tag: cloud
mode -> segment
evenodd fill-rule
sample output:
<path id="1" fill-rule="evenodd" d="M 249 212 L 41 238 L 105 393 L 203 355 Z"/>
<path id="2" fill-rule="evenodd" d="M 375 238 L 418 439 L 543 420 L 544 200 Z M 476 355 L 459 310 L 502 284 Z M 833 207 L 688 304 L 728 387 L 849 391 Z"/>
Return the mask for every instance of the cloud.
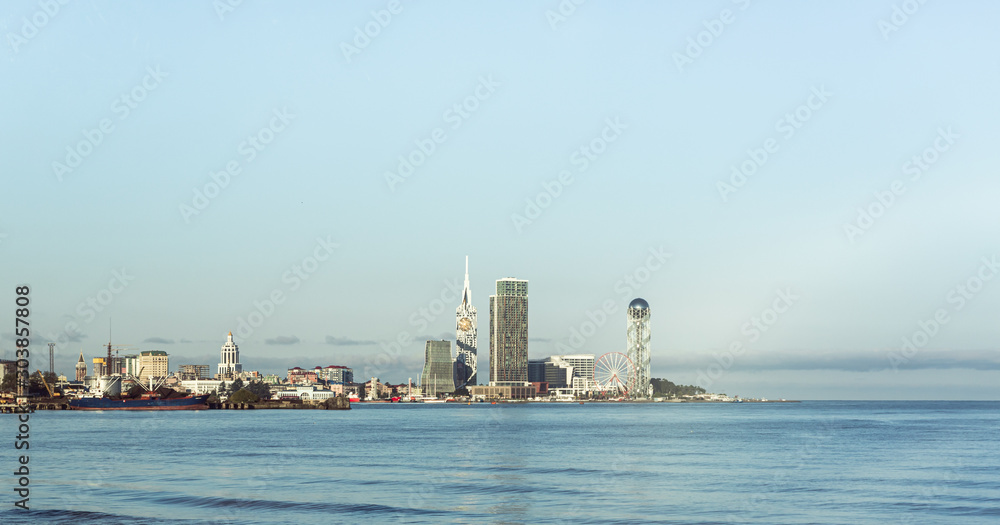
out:
<path id="1" fill-rule="evenodd" d="M 550 342 L 554 341 L 555 340 L 551 338 L 535 337 L 529 337 L 529 342 L 549 343 Z"/>
<path id="2" fill-rule="evenodd" d="M 357 340 L 344 337 L 337 337 L 328 335 L 325 339 L 327 344 L 338 346 L 356 346 L 373 345 L 377 342 L 369 340 Z"/>
<path id="3" fill-rule="evenodd" d="M 179 342 L 182 343 L 192 343 L 194 342 L 188 339 L 180 339 Z"/>
<path id="4" fill-rule="evenodd" d="M 265 343 L 268 345 L 290 345 L 299 343 L 300 339 L 296 336 L 279 336 L 269 339 L 265 339 Z"/>
<path id="5" fill-rule="evenodd" d="M 445 340 L 450 341 L 454 341 L 454 334 L 446 332 L 442 332 L 441 334 L 437 335 L 418 335 L 413 337 L 413 340 L 417 342 L 423 343 L 428 340 L 433 341 Z"/>
<path id="6" fill-rule="evenodd" d="M 166 344 L 174 344 L 174 339 L 169 339 L 158 337 L 151 337 L 144 340 L 143 343 Z"/>
<path id="7" fill-rule="evenodd" d="M 31 338 L 32 344 L 40 344 L 55 343 L 59 345 L 70 342 L 80 342 L 87 337 L 85 334 L 78 332 L 70 332 L 65 330 L 59 334 L 56 340 L 50 339 L 41 335 L 36 332 Z M 4 340 L 14 340 L 15 338 L 13 333 L 4 333 L 0 338 Z"/>
<path id="8" fill-rule="evenodd" d="M 758 371 L 781 370 L 794 371 L 823 370 L 853 372 L 868 372 L 888 370 L 907 370 L 930 369 L 934 370 L 957 369 L 967 369 L 985 371 L 1000 370 L 1000 351 L 990 350 L 957 350 L 923 349 L 908 358 L 903 357 L 899 349 L 883 350 L 841 352 L 825 351 L 778 352 L 748 351 L 742 355 L 734 357 L 731 367 L 734 371 Z M 676 353 L 672 358 L 671 367 L 703 370 L 712 365 L 719 366 L 720 362 L 712 354 L 692 353 Z M 724 361 L 728 360 L 724 353 L 718 353 Z"/>

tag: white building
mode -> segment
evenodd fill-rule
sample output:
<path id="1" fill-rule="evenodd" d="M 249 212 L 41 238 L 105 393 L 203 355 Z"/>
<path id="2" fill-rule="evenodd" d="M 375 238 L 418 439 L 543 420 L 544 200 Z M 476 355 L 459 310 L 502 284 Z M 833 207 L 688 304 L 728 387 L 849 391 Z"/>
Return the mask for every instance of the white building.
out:
<path id="1" fill-rule="evenodd" d="M 231 330 L 228 334 L 227 342 L 222 346 L 221 353 L 221 361 L 218 366 L 218 375 L 221 377 L 234 377 L 242 372 L 242 366 L 239 360 L 239 348 L 234 342 Z"/>
<path id="2" fill-rule="evenodd" d="M 340 393 L 336 390 L 321 390 L 317 389 L 313 386 L 297 386 L 297 387 L 281 390 L 276 393 L 275 397 L 280 400 L 298 399 L 304 402 L 317 401 L 321 401 L 335 397 Z"/>
<path id="3" fill-rule="evenodd" d="M 215 391 L 217 391 L 223 381 L 219 380 L 203 379 L 197 380 L 184 380 L 179 382 L 180 387 L 196 395 L 205 394 L 210 394 Z"/>

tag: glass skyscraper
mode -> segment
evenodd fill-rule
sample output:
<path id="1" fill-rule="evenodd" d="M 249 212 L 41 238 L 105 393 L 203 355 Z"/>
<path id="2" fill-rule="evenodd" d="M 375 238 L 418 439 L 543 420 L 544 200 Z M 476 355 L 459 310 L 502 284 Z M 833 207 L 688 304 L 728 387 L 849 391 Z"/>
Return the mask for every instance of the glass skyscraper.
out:
<path id="1" fill-rule="evenodd" d="M 425 348 L 425 361 L 420 381 L 420 385 L 425 395 L 434 396 L 443 393 L 450 393 L 454 391 L 454 385 L 452 375 L 451 342 L 446 340 L 426 341 Z"/>
<path id="2" fill-rule="evenodd" d="M 528 384 L 528 281 L 511 278 L 496 280 L 496 294 L 490 297 L 490 386 L 518 386 Z"/>

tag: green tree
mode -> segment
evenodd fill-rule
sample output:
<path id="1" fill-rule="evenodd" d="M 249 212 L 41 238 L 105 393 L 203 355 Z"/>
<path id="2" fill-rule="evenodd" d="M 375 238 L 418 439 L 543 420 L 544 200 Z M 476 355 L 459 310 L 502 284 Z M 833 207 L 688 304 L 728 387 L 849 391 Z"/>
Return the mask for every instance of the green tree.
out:
<path id="1" fill-rule="evenodd" d="M 272 398 L 270 387 L 262 381 L 250 381 L 246 387 L 246 389 L 253 393 L 261 399 L 268 400 Z"/>
<path id="2" fill-rule="evenodd" d="M 231 393 L 232 392 L 236 392 L 243 388 L 244 386 L 242 379 L 238 378 L 236 380 L 232 382 L 229 388 Z"/>
<path id="3" fill-rule="evenodd" d="M 12 392 L 16 390 L 16 373 L 7 373 L 3 378 L 2 382 L 0 382 L 0 391 L 8 392 Z"/>
<path id="4" fill-rule="evenodd" d="M 233 394 L 229 398 L 229 402 L 236 403 L 253 403 L 258 401 L 261 399 L 246 388 L 243 388 Z"/>
<path id="5" fill-rule="evenodd" d="M 651 383 L 654 389 L 654 396 L 677 397 L 687 395 L 695 395 L 707 393 L 705 389 L 701 387 L 690 385 L 677 385 L 668 380 L 659 378 L 652 378 Z"/>

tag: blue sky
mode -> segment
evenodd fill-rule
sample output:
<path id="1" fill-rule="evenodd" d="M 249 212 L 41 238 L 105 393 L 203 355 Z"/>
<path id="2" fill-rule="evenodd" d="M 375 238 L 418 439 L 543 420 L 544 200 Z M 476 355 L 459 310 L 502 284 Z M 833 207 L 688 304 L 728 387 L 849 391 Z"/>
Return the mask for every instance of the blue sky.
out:
<path id="1" fill-rule="evenodd" d="M 15 284 L 31 284 L 34 366 L 46 368 L 45 341 L 57 342 L 57 370 L 68 373 L 80 352 L 98 356 L 112 326 L 114 343 L 169 351 L 172 363 L 217 363 L 224 336 L 257 310 L 260 322 L 237 338 L 246 367 L 274 373 L 291 366 L 344 364 L 393 382 L 419 376 L 425 338 L 454 338 L 454 307 L 468 254 L 474 301 L 480 312 L 480 362 L 488 355 L 488 299 L 497 278 L 529 279 L 531 356 L 622 351 L 625 341 L 624 305 L 638 295 L 652 305 L 652 375 L 732 394 L 786 398 L 998 399 L 1000 282 L 994 282 L 1000 184 L 996 178 L 1000 69 L 995 21 L 1000 7 L 990 2 L 586 2 L 559 16 L 560 2 L 245 2 L 229 10 L 207 2 L 70 2 L 55 8 L 34 2 L 5 2 L 0 10 L 0 115 L 4 189 L 0 196 L 0 283 L 12 304 Z M 4 357 L 13 355 L 12 324 L 0 330 Z M 403 177 L 400 158 L 418 164 Z"/>

